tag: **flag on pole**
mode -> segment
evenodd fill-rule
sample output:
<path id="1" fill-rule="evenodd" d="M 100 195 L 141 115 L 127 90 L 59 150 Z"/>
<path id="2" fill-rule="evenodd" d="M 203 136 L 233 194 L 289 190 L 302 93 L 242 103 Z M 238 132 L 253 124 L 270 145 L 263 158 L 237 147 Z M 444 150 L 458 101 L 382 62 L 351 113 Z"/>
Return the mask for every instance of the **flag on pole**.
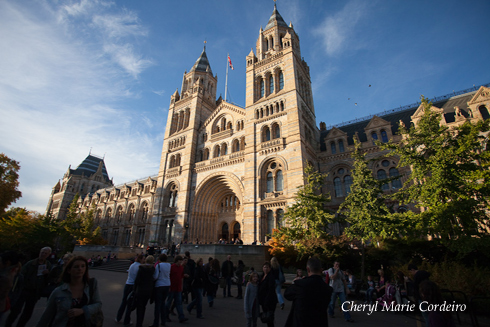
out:
<path id="1" fill-rule="evenodd" d="M 233 70 L 234 70 L 231 60 L 229 55 L 228 54 L 228 59 L 229 67 Z"/>

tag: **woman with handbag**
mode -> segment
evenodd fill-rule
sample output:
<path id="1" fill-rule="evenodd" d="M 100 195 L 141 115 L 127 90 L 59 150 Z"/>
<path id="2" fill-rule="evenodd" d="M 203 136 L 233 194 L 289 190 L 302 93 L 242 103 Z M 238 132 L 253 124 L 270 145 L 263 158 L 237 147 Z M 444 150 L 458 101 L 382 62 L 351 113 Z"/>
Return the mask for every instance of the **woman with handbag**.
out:
<path id="1" fill-rule="evenodd" d="M 73 257 L 63 271 L 61 277 L 63 284 L 54 290 L 48 300 L 45 310 L 36 326 L 39 327 L 51 326 L 62 327 L 82 327 L 101 326 L 103 317 L 101 313 L 101 307 L 102 305 L 97 285 L 96 279 L 89 279 L 88 270 L 88 263 L 86 258 L 82 256 Z"/>
<path id="2" fill-rule="evenodd" d="M 262 322 L 267 324 L 268 327 L 274 327 L 274 319 L 275 309 L 278 302 L 276 292 L 276 283 L 274 275 L 273 275 L 270 262 L 265 262 L 263 265 L 263 270 L 264 274 L 260 280 L 258 291 L 258 295 L 259 303 L 262 308 L 262 313 L 260 314 L 260 318 Z"/>

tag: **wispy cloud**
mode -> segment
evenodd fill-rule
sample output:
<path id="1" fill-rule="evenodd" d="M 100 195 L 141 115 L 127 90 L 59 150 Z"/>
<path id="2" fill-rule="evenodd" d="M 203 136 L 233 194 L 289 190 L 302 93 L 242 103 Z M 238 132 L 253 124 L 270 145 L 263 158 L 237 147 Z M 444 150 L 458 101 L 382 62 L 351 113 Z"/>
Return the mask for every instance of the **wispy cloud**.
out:
<path id="1" fill-rule="evenodd" d="M 21 162 L 20 185 L 23 197 L 16 205 L 29 205 L 28 209 L 43 211 L 52 187 L 70 164 L 76 167 L 85 157 L 91 147 L 96 154 L 106 154 L 106 164 L 116 183 L 152 174 L 158 171 L 158 157 L 162 139 L 156 140 L 149 134 L 162 118 L 158 112 L 147 112 L 147 119 L 154 124 L 145 123 L 146 129 L 140 129 L 138 125 L 141 113 L 128 107 L 126 102 L 135 98 L 138 75 L 151 65 L 151 59 L 145 58 L 135 50 L 134 38 L 138 36 L 138 42 L 144 42 L 147 33 L 135 14 L 123 9 L 108 9 L 111 3 L 83 0 L 58 7 L 50 2 L 33 1 L 28 4 L 9 1 L 0 1 L 0 35 L 3 49 L 0 53 L 0 95 L 0 151 Z"/>
<path id="2" fill-rule="evenodd" d="M 364 2 L 356 0 L 348 2 L 339 12 L 332 15 L 328 15 L 324 20 L 317 28 L 313 30 L 313 33 L 319 37 L 324 46 L 325 53 L 330 56 L 338 55 L 348 48 L 358 48 L 353 37 L 354 32 L 357 28 L 357 24 L 366 13 L 366 6 Z"/>

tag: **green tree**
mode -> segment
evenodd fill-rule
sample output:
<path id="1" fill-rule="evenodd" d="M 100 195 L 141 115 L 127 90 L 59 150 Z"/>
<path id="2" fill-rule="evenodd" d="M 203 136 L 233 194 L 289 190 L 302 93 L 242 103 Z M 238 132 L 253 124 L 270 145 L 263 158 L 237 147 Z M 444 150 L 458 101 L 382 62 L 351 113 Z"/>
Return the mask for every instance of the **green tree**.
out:
<path id="1" fill-rule="evenodd" d="M 304 178 L 305 184 L 299 187 L 296 197 L 296 202 L 285 211 L 285 227 L 280 228 L 273 236 L 280 239 L 288 245 L 294 244 L 300 257 L 304 257 L 313 253 L 321 246 L 322 240 L 329 239 L 328 230 L 328 224 L 335 222 L 335 216 L 325 208 L 326 203 L 331 199 L 321 191 L 326 175 L 315 171 L 311 165 L 306 165 Z"/>
<path id="2" fill-rule="evenodd" d="M 489 121 L 480 121 L 476 123 L 467 122 L 456 128 L 450 128 L 441 124 L 441 113 L 432 111 L 430 103 L 422 96 L 424 113 L 417 125 L 408 129 L 401 127 L 402 141 L 398 144 L 391 142 L 381 146 L 390 151 L 390 155 L 397 155 L 400 159 L 399 166 L 411 166 L 411 173 L 401 190 L 395 194 L 395 199 L 404 203 L 412 203 L 421 208 L 420 212 L 409 212 L 392 216 L 405 227 L 397 229 L 401 234 L 412 236 L 429 235 L 439 239 L 450 248 L 463 254 L 470 252 L 478 246 L 488 245 L 488 232 L 490 225 L 488 216 L 490 189 L 490 152 L 485 150 L 488 139 Z"/>
<path id="3" fill-rule="evenodd" d="M 4 212 L 11 203 L 15 201 L 22 196 L 21 192 L 17 189 L 19 185 L 18 178 L 19 177 L 18 172 L 20 168 L 19 162 L 13 160 L 8 157 L 3 153 L 0 153 L 0 214 Z"/>
<path id="4" fill-rule="evenodd" d="M 348 236 L 361 241 L 362 249 L 361 280 L 364 278 L 365 266 L 365 245 L 366 241 L 382 239 L 389 237 L 392 223 L 389 218 L 390 213 L 380 184 L 387 181 L 379 181 L 375 179 L 372 171 L 368 166 L 368 162 L 361 150 L 361 143 L 355 138 L 355 149 L 351 156 L 354 158 L 354 169 L 352 173 L 352 183 L 349 194 L 339 208 L 339 212 L 348 224 L 344 232 Z"/>

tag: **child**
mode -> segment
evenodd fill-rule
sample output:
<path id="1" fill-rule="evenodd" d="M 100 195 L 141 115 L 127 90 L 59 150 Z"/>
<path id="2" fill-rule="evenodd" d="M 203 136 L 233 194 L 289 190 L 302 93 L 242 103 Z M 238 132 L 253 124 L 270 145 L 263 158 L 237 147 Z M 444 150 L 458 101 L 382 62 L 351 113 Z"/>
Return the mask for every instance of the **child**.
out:
<path id="1" fill-rule="evenodd" d="M 244 299 L 244 307 L 245 315 L 247 319 L 247 327 L 257 327 L 257 319 L 259 312 L 259 306 L 257 297 L 258 291 L 258 284 L 259 278 L 257 272 L 252 272 L 248 283 L 246 287 Z"/>
<path id="2" fill-rule="evenodd" d="M 372 296 L 375 289 L 374 285 L 374 281 L 373 280 L 371 275 L 367 276 L 367 280 L 368 288 L 366 292 L 366 296 L 365 303 L 372 303 Z"/>

